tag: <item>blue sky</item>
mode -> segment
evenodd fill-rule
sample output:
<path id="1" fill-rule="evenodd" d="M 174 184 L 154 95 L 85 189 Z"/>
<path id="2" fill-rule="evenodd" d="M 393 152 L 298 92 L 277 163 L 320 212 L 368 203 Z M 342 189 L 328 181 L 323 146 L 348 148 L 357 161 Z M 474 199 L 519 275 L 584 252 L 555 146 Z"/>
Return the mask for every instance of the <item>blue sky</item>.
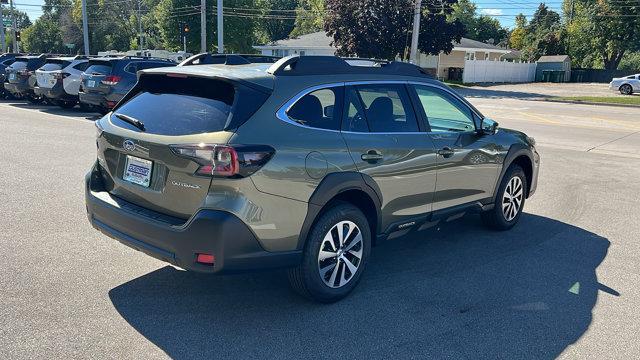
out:
<path id="1" fill-rule="evenodd" d="M 479 12 L 488 15 L 492 15 L 501 22 L 503 26 L 510 27 L 514 27 L 514 16 L 521 12 L 526 15 L 533 14 L 540 1 L 532 0 L 475 0 Z M 31 19 L 33 20 L 40 16 L 42 12 L 39 6 L 43 4 L 43 0 L 14 0 L 17 8 L 28 13 Z M 550 0 L 545 3 L 556 11 L 560 11 L 562 0 Z"/>

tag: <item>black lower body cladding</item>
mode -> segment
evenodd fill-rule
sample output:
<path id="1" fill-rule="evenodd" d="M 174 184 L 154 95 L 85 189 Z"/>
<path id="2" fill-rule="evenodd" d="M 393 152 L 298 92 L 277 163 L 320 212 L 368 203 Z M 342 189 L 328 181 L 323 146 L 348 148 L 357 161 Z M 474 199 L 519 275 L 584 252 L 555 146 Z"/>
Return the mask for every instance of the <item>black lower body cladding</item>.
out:
<path id="1" fill-rule="evenodd" d="M 88 218 L 94 228 L 128 246 L 161 260 L 188 270 L 212 273 L 229 273 L 263 269 L 297 266 L 301 258 L 301 252 L 267 252 L 261 247 L 251 229 L 234 215 L 225 211 L 204 209 L 200 210 L 185 222 L 180 219 L 172 218 L 143 208 L 115 197 L 100 189 L 100 177 L 95 166 L 86 177 L 85 192 Z M 214 255 L 216 263 L 212 266 L 196 262 L 196 258 L 199 253 Z"/>

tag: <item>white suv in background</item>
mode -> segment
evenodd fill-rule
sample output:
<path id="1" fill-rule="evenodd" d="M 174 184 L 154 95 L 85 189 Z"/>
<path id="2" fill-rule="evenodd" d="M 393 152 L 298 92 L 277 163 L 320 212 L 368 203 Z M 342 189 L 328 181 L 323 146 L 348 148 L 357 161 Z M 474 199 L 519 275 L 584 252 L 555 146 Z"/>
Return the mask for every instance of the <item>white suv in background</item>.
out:
<path id="1" fill-rule="evenodd" d="M 84 70 L 87 68 L 89 59 L 84 56 L 77 56 L 73 57 L 56 57 L 47 59 L 47 63 L 36 71 L 37 86 L 33 89 L 35 93 L 44 97 L 50 102 L 65 108 L 73 108 L 78 102 L 78 94 L 81 82 L 81 76 Z"/>
<path id="2" fill-rule="evenodd" d="M 621 94 L 626 95 L 631 95 L 635 92 L 640 92 L 640 74 L 632 75 L 620 78 L 615 78 L 610 82 L 609 87 L 612 90 L 616 91 L 620 91 Z"/>

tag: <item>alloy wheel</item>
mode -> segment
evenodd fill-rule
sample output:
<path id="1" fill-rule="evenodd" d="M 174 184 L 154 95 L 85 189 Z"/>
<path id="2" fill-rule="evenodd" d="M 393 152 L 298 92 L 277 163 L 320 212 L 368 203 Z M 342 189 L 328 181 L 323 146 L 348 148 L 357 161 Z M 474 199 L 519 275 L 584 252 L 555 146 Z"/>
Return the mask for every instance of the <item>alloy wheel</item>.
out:
<path id="1" fill-rule="evenodd" d="M 345 285 L 353 279 L 359 268 L 362 260 L 363 250 L 363 239 L 362 234 L 358 226 L 354 223 L 350 221 L 341 221 L 334 225 L 326 234 L 320 246 L 318 257 L 318 269 L 320 277 L 326 285 L 332 288 L 339 288 Z"/>
<path id="2" fill-rule="evenodd" d="M 510 179 L 504 191 L 502 202 L 502 210 L 505 220 L 509 222 L 513 220 L 518 214 L 521 208 L 524 197 L 523 183 L 520 177 L 516 176 Z"/>

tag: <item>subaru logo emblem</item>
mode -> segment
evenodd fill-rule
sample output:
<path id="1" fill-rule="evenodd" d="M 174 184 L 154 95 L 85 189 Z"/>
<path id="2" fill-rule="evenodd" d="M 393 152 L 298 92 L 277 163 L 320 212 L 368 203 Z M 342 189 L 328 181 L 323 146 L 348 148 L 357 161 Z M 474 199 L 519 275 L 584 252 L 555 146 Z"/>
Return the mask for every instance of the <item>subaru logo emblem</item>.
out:
<path id="1" fill-rule="evenodd" d="M 132 140 L 128 139 L 126 139 L 123 143 L 123 148 L 126 150 L 131 152 L 135 150 L 136 149 L 136 145 L 135 144 Z"/>

